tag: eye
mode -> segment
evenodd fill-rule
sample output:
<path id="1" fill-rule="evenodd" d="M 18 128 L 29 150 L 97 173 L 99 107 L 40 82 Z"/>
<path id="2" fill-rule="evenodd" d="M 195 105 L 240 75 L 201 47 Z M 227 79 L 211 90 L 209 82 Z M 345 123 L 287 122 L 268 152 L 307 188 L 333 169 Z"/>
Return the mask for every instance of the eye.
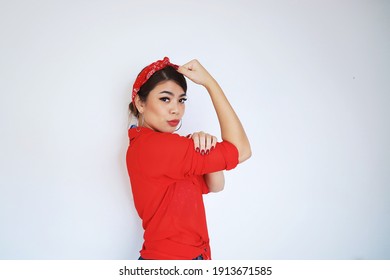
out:
<path id="1" fill-rule="evenodd" d="M 159 99 L 164 102 L 168 102 L 171 100 L 167 97 L 163 97 Z"/>
<path id="2" fill-rule="evenodd" d="M 184 104 L 187 100 L 187 98 L 181 98 L 179 101 L 179 102 Z"/>

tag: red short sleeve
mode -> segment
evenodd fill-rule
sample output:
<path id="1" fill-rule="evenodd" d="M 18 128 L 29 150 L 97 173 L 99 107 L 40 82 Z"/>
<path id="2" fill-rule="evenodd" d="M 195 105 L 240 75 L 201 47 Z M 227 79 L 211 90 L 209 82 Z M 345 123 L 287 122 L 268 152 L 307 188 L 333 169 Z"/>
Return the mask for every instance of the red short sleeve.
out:
<path id="1" fill-rule="evenodd" d="M 207 155 L 202 155 L 194 149 L 193 140 L 174 134 L 156 132 L 149 130 L 135 138 L 132 144 L 137 151 L 137 155 L 136 160 L 142 170 L 152 176 L 159 176 L 163 175 L 175 178 L 183 178 L 192 175 L 202 175 L 223 170 L 229 170 L 235 168 L 238 163 L 238 150 L 234 145 L 226 141 L 217 143 L 216 148 Z"/>

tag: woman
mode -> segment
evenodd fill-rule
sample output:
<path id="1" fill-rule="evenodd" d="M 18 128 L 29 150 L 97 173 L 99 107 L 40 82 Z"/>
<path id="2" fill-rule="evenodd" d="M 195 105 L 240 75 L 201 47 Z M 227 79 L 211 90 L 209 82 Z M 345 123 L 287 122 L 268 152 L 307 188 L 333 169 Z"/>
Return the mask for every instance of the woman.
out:
<path id="1" fill-rule="evenodd" d="M 130 142 L 126 156 L 128 172 L 130 177 L 135 206 L 141 219 L 144 230 L 144 242 L 140 259 L 211 259 L 208 234 L 202 194 L 220 191 L 224 186 L 223 170 L 231 169 L 251 156 L 250 144 L 241 123 L 217 82 L 196 59 L 180 67 L 171 63 L 166 56 L 163 60 L 156 61 L 143 69 L 134 83 L 130 108 L 132 114 L 138 118 L 138 126 L 129 129 Z M 174 134 L 184 114 L 187 86 L 185 77 L 207 89 L 217 114 L 221 130 L 222 142 L 218 143 L 215 137 L 201 132 L 185 137 Z"/>

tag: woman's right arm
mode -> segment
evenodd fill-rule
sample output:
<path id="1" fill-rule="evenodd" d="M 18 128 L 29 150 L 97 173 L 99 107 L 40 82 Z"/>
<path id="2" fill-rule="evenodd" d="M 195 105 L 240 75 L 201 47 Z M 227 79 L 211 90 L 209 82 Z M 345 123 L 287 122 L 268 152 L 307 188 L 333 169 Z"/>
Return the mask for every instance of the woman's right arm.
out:
<path id="1" fill-rule="evenodd" d="M 240 163 L 251 157 L 251 149 L 250 144 L 244 129 L 239 119 L 223 91 L 217 82 L 197 60 L 193 60 L 179 67 L 178 71 L 183 74 L 195 83 L 202 85 L 206 88 L 210 96 L 217 115 L 220 126 L 222 139 L 232 143 L 237 148 L 239 156 L 238 162 Z"/>

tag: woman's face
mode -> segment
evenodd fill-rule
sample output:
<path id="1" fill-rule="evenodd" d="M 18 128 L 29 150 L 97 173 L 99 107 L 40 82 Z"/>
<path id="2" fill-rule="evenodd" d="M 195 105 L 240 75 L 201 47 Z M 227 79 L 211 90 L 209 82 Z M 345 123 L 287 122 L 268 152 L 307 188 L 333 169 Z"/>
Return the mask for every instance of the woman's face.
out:
<path id="1" fill-rule="evenodd" d="M 173 81 L 170 80 L 159 83 L 149 94 L 145 103 L 140 101 L 137 106 L 140 113 L 143 114 L 144 119 L 143 126 L 156 131 L 173 133 L 178 125 L 185 112 L 185 108 L 186 94 L 182 88 L 176 83 Z M 142 123 L 142 116 L 141 121 Z"/>

